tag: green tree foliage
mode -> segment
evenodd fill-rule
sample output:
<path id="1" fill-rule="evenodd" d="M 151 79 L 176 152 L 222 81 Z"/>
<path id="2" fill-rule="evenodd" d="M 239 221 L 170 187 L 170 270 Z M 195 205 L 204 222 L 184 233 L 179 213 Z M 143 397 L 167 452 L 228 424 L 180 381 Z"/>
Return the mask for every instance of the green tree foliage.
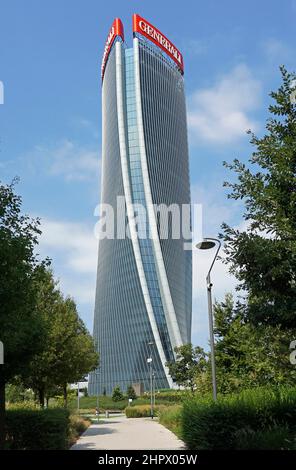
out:
<path id="1" fill-rule="evenodd" d="M 167 363 L 168 369 L 169 367 L 169 372 L 173 379 L 178 385 L 186 387 L 191 389 L 191 391 L 194 391 L 196 387 L 196 377 L 201 374 L 206 372 L 207 365 L 206 354 L 203 349 L 199 346 L 195 347 L 190 343 L 181 346 L 174 349 L 176 354 L 176 361 Z"/>
<path id="2" fill-rule="evenodd" d="M 135 391 L 132 385 L 129 385 L 127 389 L 127 396 L 129 399 L 133 399 L 133 400 L 137 399 L 137 396 Z"/>
<path id="3" fill-rule="evenodd" d="M 296 330 L 284 330 L 279 326 L 265 325 L 255 326 L 251 323 L 247 323 L 244 318 L 244 309 L 238 301 L 235 305 L 232 295 L 227 294 L 223 302 L 215 304 L 215 329 L 216 341 L 215 352 L 218 388 L 218 392 L 227 392 L 254 386 L 269 385 L 295 385 L 296 373 L 295 367 L 289 362 L 289 345 L 292 339 L 296 337 Z"/>
<path id="4" fill-rule="evenodd" d="M 236 182 L 224 183 L 230 190 L 229 198 L 243 201 L 245 206 L 244 217 L 248 228 L 240 231 L 224 223 L 222 227 L 226 262 L 230 265 L 230 270 L 240 282 L 240 288 L 246 292 L 245 317 L 256 325 L 266 324 L 286 328 L 296 327 L 296 104 L 291 101 L 292 85 L 295 76 L 281 67 L 282 84 L 277 91 L 270 94 L 274 101 L 269 107 L 271 115 L 267 122 L 265 135 L 260 138 L 251 133 L 251 142 L 255 149 L 249 160 L 249 168 L 237 159 L 231 164 L 224 163 L 226 167 L 235 172 L 237 176 Z"/>
<path id="5" fill-rule="evenodd" d="M 34 250 L 40 233 L 39 220 L 35 220 L 26 215 L 22 214 L 22 199 L 15 194 L 15 180 L 9 185 L 0 184 L 0 340 L 4 344 L 5 364 L 0 366 L 0 448 L 3 443 L 4 416 L 5 404 L 5 383 L 14 376 L 25 371 L 33 355 L 41 349 L 43 341 L 43 323 L 36 310 L 36 296 L 34 285 L 35 269 L 38 263 Z"/>
<path id="6" fill-rule="evenodd" d="M 64 299 L 58 288 L 51 271 L 43 268 L 38 268 L 36 288 L 38 292 L 38 299 L 37 306 L 38 312 L 46 326 L 46 335 L 42 352 L 34 356 L 30 364 L 29 372 L 24 378 L 26 384 L 34 389 L 39 397 L 40 405 L 44 405 L 45 396 L 49 397 L 50 391 L 62 386 L 66 405 L 67 399 L 67 384 L 79 381 L 86 374 L 98 365 L 98 356 L 95 350 L 92 338 L 78 314 L 75 303 L 71 298 Z"/>
<path id="7" fill-rule="evenodd" d="M 32 390 L 26 388 L 23 384 L 19 377 L 18 377 L 12 382 L 7 384 L 5 388 L 6 402 L 11 403 L 29 402 L 33 402 L 34 400 L 34 396 Z"/>
<path id="8" fill-rule="evenodd" d="M 115 403 L 116 402 L 123 400 L 124 397 L 122 392 L 119 386 L 116 386 L 113 391 L 112 395 L 112 399 Z"/>

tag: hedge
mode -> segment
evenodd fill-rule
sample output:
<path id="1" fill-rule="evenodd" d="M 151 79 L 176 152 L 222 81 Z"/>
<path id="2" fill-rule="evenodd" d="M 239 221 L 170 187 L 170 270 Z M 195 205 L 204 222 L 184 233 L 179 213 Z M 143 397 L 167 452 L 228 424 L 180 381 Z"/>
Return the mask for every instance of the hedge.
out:
<path id="1" fill-rule="evenodd" d="M 69 421 L 69 411 L 65 409 L 47 409 L 43 410 L 37 409 L 17 409 L 10 409 L 6 411 L 6 448 L 14 450 L 60 450 L 68 448 L 70 419 Z"/>
<path id="2" fill-rule="evenodd" d="M 129 418 L 151 417 L 151 409 L 150 405 L 138 405 L 134 406 L 129 406 L 125 409 L 126 417 Z M 154 408 L 154 416 L 158 416 L 158 415 L 162 410 L 166 408 L 164 405 L 155 405 Z"/>
<path id="3" fill-rule="evenodd" d="M 211 400 L 203 401 L 197 398 L 193 398 L 184 402 L 182 414 L 182 436 L 185 442 L 190 449 L 281 449 L 291 449 L 295 448 L 296 424 L 296 389 L 286 388 L 257 388 L 247 390 L 237 395 L 231 395 L 220 397 L 216 403 Z"/>
<path id="4" fill-rule="evenodd" d="M 160 402 L 164 401 L 165 402 L 178 403 L 183 401 L 189 394 L 190 396 L 190 392 L 182 390 L 172 390 L 170 391 L 160 391 L 156 393 L 156 400 Z M 150 392 L 145 392 L 144 396 L 148 398 L 150 398 Z"/>
<path id="5" fill-rule="evenodd" d="M 182 439 L 182 405 L 171 405 L 167 407 L 160 411 L 159 416 L 159 422 L 174 433 L 181 439 Z"/>

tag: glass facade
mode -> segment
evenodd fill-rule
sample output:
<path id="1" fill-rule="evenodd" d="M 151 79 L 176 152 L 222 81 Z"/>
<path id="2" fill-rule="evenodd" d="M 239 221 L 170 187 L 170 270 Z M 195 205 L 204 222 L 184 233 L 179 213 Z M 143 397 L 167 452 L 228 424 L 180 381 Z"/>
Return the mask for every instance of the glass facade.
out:
<path id="1" fill-rule="evenodd" d="M 104 239 L 99 242 L 97 281 L 94 322 L 94 336 L 100 356 L 99 374 L 91 373 L 89 383 L 89 394 L 105 393 L 110 394 L 117 384 L 124 390 L 132 383 L 142 382 L 147 391 L 150 387 L 150 375 L 147 359 L 152 354 L 156 388 L 167 388 L 171 383 L 164 363 L 174 359 L 173 349 L 175 345 L 168 323 L 167 299 L 164 294 L 162 277 L 165 275 L 182 342 L 189 342 L 191 333 L 191 251 L 184 251 L 182 238 L 175 240 L 160 240 L 161 254 L 165 268 L 165 274 L 159 269 L 159 257 L 156 253 L 154 244 L 150 238 L 149 218 L 146 211 L 147 205 L 147 181 L 143 175 L 143 155 L 139 141 L 141 119 L 143 128 L 150 187 L 153 203 L 176 204 L 190 204 L 186 118 L 183 79 L 179 71 L 159 52 L 144 41 L 135 38 L 140 47 L 127 50 L 122 42 L 115 42 L 109 56 L 102 85 L 103 141 L 101 202 L 111 204 L 116 216 L 117 196 L 126 197 L 126 183 L 123 171 L 120 139 L 124 139 L 127 158 L 128 184 L 137 222 L 137 240 L 123 239 Z M 123 91 L 124 137 L 120 133 L 118 119 L 121 105 L 118 94 L 118 79 Z M 140 77 L 139 84 L 142 114 L 137 106 L 135 54 L 138 54 Z M 151 308 L 160 340 L 156 340 L 148 309 Z M 136 260 L 135 243 L 139 250 L 140 260 Z M 120 67 L 118 67 L 118 48 L 120 48 Z M 126 224 L 130 222 L 126 213 Z M 147 288 L 147 293 L 143 287 L 144 283 Z"/>

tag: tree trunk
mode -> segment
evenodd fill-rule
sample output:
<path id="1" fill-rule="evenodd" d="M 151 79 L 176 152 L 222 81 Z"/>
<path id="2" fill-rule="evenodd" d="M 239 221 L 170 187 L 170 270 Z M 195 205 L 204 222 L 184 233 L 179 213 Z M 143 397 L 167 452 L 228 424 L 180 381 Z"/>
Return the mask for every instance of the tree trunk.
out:
<path id="1" fill-rule="evenodd" d="M 63 386 L 63 390 L 64 402 L 64 406 L 66 409 L 68 404 L 67 399 L 67 384 Z"/>
<path id="2" fill-rule="evenodd" d="M 45 395 L 44 388 L 40 388 L 38 391 L 39 399 L 39 401 L 41 408 L 44 408 L 45 400 Z"/>
<path id="3" fill-rule="evenodd" d="M 49 397 L 46 397 L 46 407 L 48 410 L 49 402 Z"/>
<path id="4" fill-rule="evenodd" d="M 3 450 L 5 445 L 5 381 L 3 377 L 3 365 L 0 365 L 0 450 Z"/>

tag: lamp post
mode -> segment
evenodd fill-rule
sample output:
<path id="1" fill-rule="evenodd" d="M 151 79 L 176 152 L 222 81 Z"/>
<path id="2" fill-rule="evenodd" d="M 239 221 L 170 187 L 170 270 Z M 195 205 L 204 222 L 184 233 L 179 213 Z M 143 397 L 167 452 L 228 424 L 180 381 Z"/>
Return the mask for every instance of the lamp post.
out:
<path id="1" fill-rule="evenodd" d="M 149 348 L 149 356 L 147 359 L 147 363 L 149 364 L 150 372 L 150 411 L 151 417 L 153 420 L 154 415 L 153 396 L 153 379 L 152 360 L 152 353 L 151 348 L 153 344 L 153 342 L 149 342 L 148 344 Z"/>
<path id="2" fill-rule="evenodd" d="M 221 247 L 221 243 L 219 239 L 213 238 L 204 238 L 202 242 L 199 243 L 195 246 L 199 249 L 203 250 L 207 250 L 213 248 L 217 246 L 215 254 L 206 278 L 207 287 L 208 303 L 209 330 L 210 334 L 211 360 L 212 381 L 213 393 L 213 397 L 216 402 L 217 398 L 216 372 L 215 355 L 214 333 L 213 322 L 213 316 L 212 293 L 212 288 L 213 284 L 211 282 L 211 271 L 216 260 Z"/>
<path id="3" fill-rule="evenodd" d="M 95 374 L 97 385 L 97 389 L 96 406 L 96 412 L 98 421 L 99 423 L 99 381 L 98 377 L 99 375 L 99 371 L 98 368 L 95 372 Z"/>
<path id="4" fill-rule="evenodd" d="M 156 379 L 155 375 L 155 371 L 154 370 L 152 374 L 153 376 L 153 406 L 155 409 L 155 379 Z"/>
<path id="5" fill-rule="evenodd" d="M 79 396 L 80 390 L 80 384 L 78 381 L 77 386 L 77 409 L 79 415 L 80 412 L 80 394 Z"/>

